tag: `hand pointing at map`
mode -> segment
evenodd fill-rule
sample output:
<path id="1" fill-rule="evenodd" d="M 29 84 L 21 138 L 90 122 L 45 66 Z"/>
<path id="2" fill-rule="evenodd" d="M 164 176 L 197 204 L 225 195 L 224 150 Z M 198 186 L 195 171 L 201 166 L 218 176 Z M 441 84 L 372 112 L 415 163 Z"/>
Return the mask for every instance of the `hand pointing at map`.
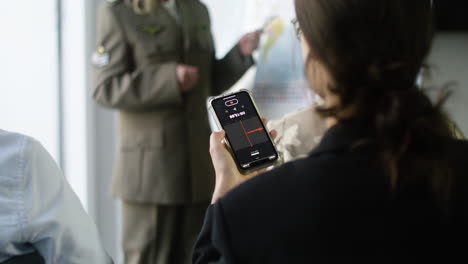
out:
<path id="1" fill-rule="evenodd" d="M 259 30 L 247 34 L 243 36 L 239 43 L 240 50 L 243 56 L 251 56 L 254 51 L 258 48 L 259 44 L 260 37 L 262 33 L 263 32 Z"/>

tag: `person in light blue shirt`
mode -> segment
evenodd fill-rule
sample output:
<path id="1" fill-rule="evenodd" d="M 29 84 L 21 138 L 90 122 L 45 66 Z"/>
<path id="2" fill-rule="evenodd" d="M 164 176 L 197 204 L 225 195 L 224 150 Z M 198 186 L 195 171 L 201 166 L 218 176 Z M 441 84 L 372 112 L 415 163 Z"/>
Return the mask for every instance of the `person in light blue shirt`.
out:
<path id="1" fill-rule="evenodd" d="M 96 226 L 84 210 L 80 202 L 49 153 L 35 140 L 26 136 L 0 130 L 0 264 L 16 256 L 37 252 L 44 259 L 45 263 L 62 264 L 87 263 L 92 264 L 113 263 L 111 259 L 106 253 L 100 241 Z"/>

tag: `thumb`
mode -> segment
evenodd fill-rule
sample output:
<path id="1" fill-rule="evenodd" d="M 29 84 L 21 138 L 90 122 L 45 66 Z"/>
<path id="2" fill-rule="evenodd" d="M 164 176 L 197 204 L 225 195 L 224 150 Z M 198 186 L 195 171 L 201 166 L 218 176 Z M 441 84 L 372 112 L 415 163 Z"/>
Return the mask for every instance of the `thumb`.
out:
<path id="1" fill-rule="evenodd" d="M 226 131 L 222 130 L 218 132 L 213 132 L 210 137 L 210 153 L 216 153 L 220 151 L 218 150 L 223 150 L 225 147 L 223 141 L 225 136 L 225 132 Z"/>

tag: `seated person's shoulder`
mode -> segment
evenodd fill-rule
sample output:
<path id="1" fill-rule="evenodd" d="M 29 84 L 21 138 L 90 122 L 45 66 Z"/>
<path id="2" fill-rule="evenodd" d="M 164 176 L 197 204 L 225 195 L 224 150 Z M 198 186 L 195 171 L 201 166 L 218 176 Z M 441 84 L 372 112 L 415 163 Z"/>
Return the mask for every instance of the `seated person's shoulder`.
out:
<path id="1" fill-rule="evenodd" d="M 102 247 L 95 225 L 84 210 L 78 198 L 72 190 L 53 158 L 39 142 L 31 137 L 15 133 L 0 131 L 0 208 L 5 217 L 0 222 L 0 244 L 4 242 L 5 247 L 0 247 L 0 263 L 10 257 L 26 254 L 37 250 L 47 263 L 77 263 L 71 260 L 83 259 L 83 263 L 112 263 Z"/>
<path id="2" fill-rule="evenodd" d="M 18 144 L 18 142 L 30 141 L 32 138 L 28 136 L 18 133 L 1 130 L 0 131 L 0 143 L 2 146 L 3 147 L 5 146 Z"/>
<path id="3" fill-rule="evenodd" d="M 276 129 L 282 131 L 286 126 L 286 128 L 296 124 L 299 124 L 307 126 L 311 126 L 325 129 L 325 125 L 321 118 L 318 115 L 315 110 L 315 106 L 311 104 L 311 106 L 303 108 L 293 112 L 287 114 L 281 118 L 277 120 L 273 120 L 269 121 L 268 126 L 272 129 Z"/>
<path id="4" fill-rule="evenodd" d="M 32 177 L 36 172 L 43 169 L 47 169 L 50 167 L 56 166 L 54 160 L 40 142 L 33 138 L 22 134 L 4 131 L 0 131 L 0 173 L 4 179 L 15 180 L 21 181 L 23 184 L 25 179 Z M 50 174 L 42 175 L 49 178 Z"/>
<path id="5" fill-rule="evenodd" d="M 3 149 L 0 153 L 0 166 L 1 170 L 8 168 L 12 168 L 16 166 L 20 166 L 24 161 L 26 159 L 30 157 L 31 150 L 36 150 L 41 147 L 40 143 L 39 143 L 34 139 L 28 136 L 22 134 L 4 131 L 0 129 L 0 149 Z"/>
<path id="6" fill-rule="evenodd" d="M 268 127 L 270 130 L 274 129 L 279 133 L 275 141 L 278 149 L 283 155 L 284 163 L 301 157 L 305 157 L 313 148 L 317 146 L 326 130 L 325 121 L 316 113 L 314 105 L 301 109 L 291 113 L 278 120 L 273 120 L 268 123 Z"/>

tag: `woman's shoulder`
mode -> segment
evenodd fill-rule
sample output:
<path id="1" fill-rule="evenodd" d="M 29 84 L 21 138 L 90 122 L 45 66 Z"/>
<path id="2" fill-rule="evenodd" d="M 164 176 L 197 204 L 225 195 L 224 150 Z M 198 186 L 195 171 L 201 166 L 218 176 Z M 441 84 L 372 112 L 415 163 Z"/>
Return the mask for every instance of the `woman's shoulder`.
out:
<path id="1" fill-rule="evenodd" d="M 450 139 L 446 141 L 445 147 L 445 151 L 444 155 L 452 168 L 455 170 L 455 174 L 465 175 L 468 168 L 468 164 L 466 161 L 468 154 L 468 141 L 459 139 Z"/>
<path id="2" fill-rule="evenodd" d="M 230 192 L 222 200 L 223 206 L 232 212 L 254 210 L 252 213 L 260 207 L 274 207 L 289 212 L 291 205 L 308 207 L 321 204 L 325 201 L 333 201 L 335 205 L 348 203 L 361 200 L 365 196 L 381 199 L 388 189 L 387 180 L 382 172 L 382 168 L 376 160 L 375 156 L 366 152 L 362 153 L 345 152 L 341 153 L 326 152 L 316 154 L 312 153 L 305 158 L 286 163 L 279 167 L 258 176 L 242 184 Z"/>
<path id="3" fill-rule="evenodd" d="M 447 150 L 450 152 L 457 153 L 461 153 L 466 154 L 468 151 L 468 140 L 464 139 L 460 139 L 456 138 L 458 139 L 448 139 L 446 142 Z"/>
<path id="4" fill-rule="evenodd" d="M 312 189 L 317 188 L 325 182 L 323 181 L 333 180 L 331 175 L 326 176 L 327 172 L 335 174 L 329 170 L 333 169 L 333 159 L 309 156 L 305 158 L 286 163 L 279 167 L 261 174 L 247 181 L 231 191 L 221 201 L 227 206 L 230 204 L 237 206 L 242 206 L 243 204 L 247 207 L 251 207 L 254 203 L 259 205 L 263 204 L 282 203 L 287 203 L 296 198 L 302 199 L 306 193 L 311 196 L 315 195 Z M 314 199 L 312 197 L 307 198 Z"/>

